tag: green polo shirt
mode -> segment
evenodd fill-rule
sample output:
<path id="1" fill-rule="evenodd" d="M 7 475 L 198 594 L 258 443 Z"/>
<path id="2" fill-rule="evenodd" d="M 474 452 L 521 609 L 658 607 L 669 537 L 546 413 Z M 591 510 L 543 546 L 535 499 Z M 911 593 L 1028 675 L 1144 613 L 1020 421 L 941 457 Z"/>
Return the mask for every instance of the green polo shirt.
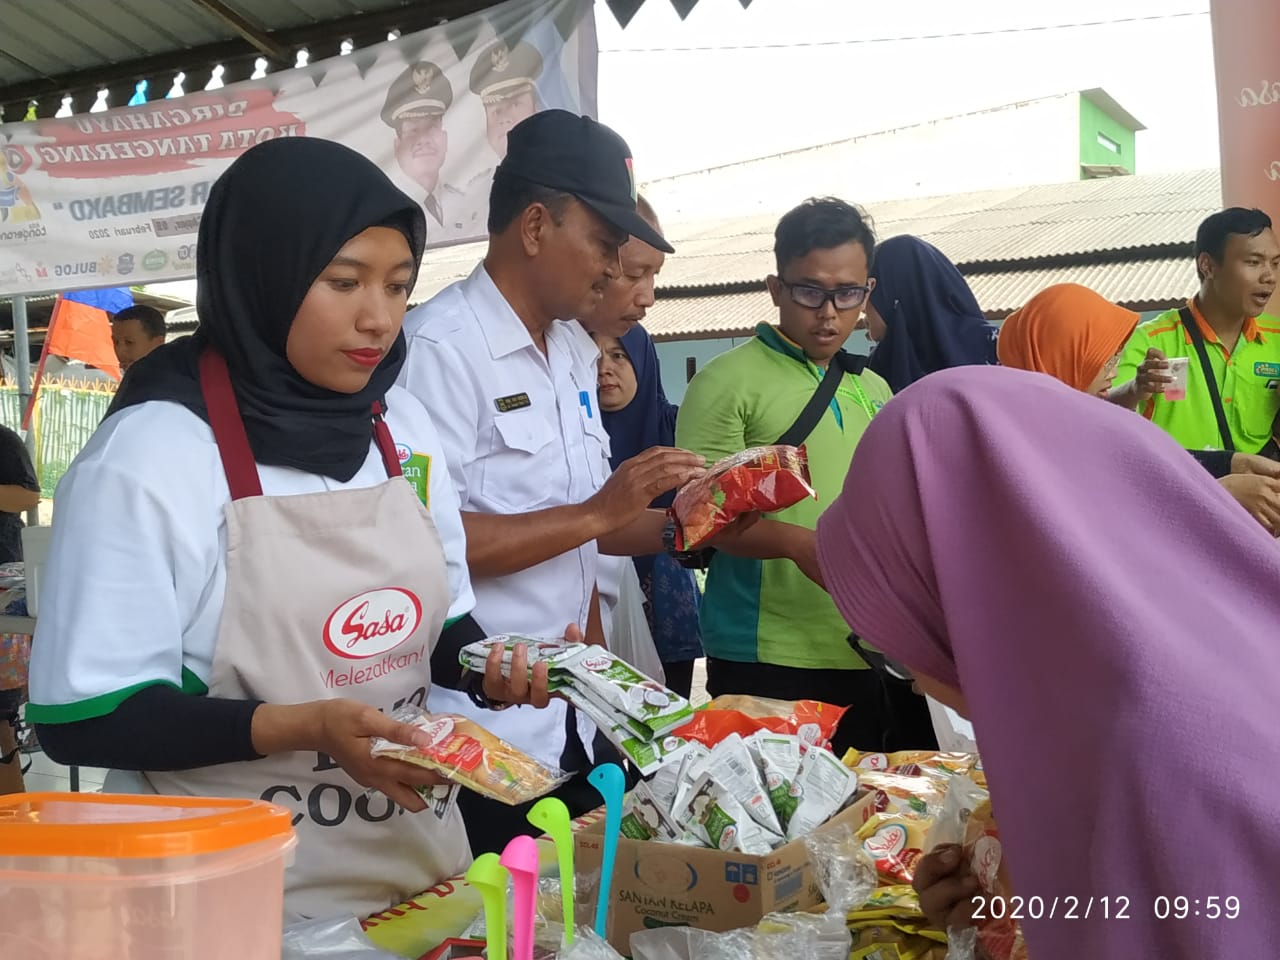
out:
<path id="1" fill-rule="evenodd" d="M 701 614 L 704 650 L 712 658 L 814 669 L 845 669 L 865 667 L 845 641 L 850 631 L 828 594 L 810 580 L 789 560 L 751 560 L 718 553 L 710 566 Z M 676 433 L 676 445 L 705 456 L 710 462 L 751 447 L 772 444 L 789 429 L 809 401 L 824 373 L 794 344 L 767 324 L 760 324 L 753 339 L 715 358 L 692 379 L 680 408 Z M 819 500 L 807 499 L 770 517 L 815 530 L 818 518 L 842 490 L 856 444 L 873 416 L 892 396 L 886 381 L 867 370 L 858 376 L 845 375 L 828 410 L 806 441 L 810 471 Z"/>
<path id="2" fill-rule="evenodd" d="M 1188 304 L 1202 333 L 1235 447 L 1240 452 L 1257 453 L 1271 438 L 1280 402 L 1276 385 L 1280 384 L 1280 319 L 1264 314 L 1246 323 L 1234 351 L 1228 353 L 1193 301 Z M 1172 402 L 1158 395 L 1138 408 L 1140 413 L 1177 439 L 1180 444 L 1189 450 L 1224 449 L 1209 389 L 1196 351 L 1176 309 L 1139 325 L 1124 350 L 1115 382 L 1123 384 L 1133 379 L 1149 348 L 1156 347 L 1168 357 L 1189 357 L 1187 398 Z"/>

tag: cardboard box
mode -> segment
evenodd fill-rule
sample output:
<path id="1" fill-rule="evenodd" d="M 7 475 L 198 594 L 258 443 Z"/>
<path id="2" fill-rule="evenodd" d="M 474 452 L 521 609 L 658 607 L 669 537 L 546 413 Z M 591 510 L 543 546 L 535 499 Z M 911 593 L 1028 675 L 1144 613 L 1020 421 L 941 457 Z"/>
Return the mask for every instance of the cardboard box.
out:
<path id="1" fill-rule="evenodd" d="M 803 840 L 790 841 L 764 857 L 654 841 L 643 842 L 621 837 L 618 845 L 608 922 L 608 941 L 624 956 L 629 954 L 631 934 L 661 926 L 690 926 L 718 933 L 754 925 L 766 914 L 809 909 L 822 900 Z M 602 857 L 603 823 L 597 822 L 576 835 L 576 869 L 581 873 L 600 870 Z M 819 828 L 818 833 L 846 823 L 856 831 L 874 812 L 874 794 L 869 793 Z"/>

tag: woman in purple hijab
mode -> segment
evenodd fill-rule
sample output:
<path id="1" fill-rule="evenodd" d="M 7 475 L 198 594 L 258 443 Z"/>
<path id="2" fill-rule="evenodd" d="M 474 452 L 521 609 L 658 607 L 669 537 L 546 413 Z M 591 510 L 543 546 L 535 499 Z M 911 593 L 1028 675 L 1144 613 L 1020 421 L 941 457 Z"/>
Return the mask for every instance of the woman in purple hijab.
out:
<path id="1" fill-rule="evenodd" d="M 1021 921 L 1032 960 L 1233 960 L 1280 951 L 1280 821 L 1276 774 L 1280 767 L 1277 693 L 1280 689 L 1280 548 L 1170 437 L 1143 420 L 1040 375 L 1001 368 L 961 368 L 928 376 L 885 406 L 859 443 L 842 493 L 820 520 L 817 534 L 820 565 L 834 600 L 855 633 L 913 674 L 922 689 L 970 718 L 975 727 L 1014 892 L 1019 896 L 1095 903 L 1090 919 L 1028 918 Z M 1167 898 L 1187 897 L 1186 919 L 1165 919 Z"/>

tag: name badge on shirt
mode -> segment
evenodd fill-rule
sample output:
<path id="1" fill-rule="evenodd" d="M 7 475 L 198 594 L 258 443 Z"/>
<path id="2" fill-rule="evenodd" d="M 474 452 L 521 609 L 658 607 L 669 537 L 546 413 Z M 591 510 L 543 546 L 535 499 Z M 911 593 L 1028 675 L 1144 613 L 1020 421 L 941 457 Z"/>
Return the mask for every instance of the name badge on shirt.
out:
<path id="1" fill-rule="evenodd" d="M 1280 363 L 1270 362 L 1256 362 L 1254 365 L 1254 372 L 1255 376 L 1272 380 L 1280 379 Z"/>
<path id="2" fill-rule="evenodd" d="M 530 407 L 531 401 L 527 393 L 520 393 L 498 398 L 494 400 L 495 406 L 498 412 L 505 413 Z"/>

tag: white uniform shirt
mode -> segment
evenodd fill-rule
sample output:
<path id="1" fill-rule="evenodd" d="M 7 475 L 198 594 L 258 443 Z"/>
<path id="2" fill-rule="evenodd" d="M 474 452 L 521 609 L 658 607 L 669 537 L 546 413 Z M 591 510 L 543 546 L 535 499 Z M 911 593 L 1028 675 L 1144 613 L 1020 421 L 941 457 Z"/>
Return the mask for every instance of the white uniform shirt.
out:
<path id="1" fill-rule="evenodd" d="M 434 193 L 421 201 L 426 215 L 428 247 L 461 240 L 473 240 L 486 235 L 487 195 L 484 205 L 477 205 L 472 196 L 447 183 L 440 183 Z M 431 209 L 432 197 L 440 216 L 437 220 Z"/>
<path id="2" fill-rule="evenodd" d="M 216 443 L 209 426 L 179 404 L 157 400 L 124 409 L 101 424 L 58 486 L 51 543 L 41 582 L 41 610 L 30 668 L 31 720 L 57 722 L 106 715 L 143 683 L 167 682 L 195 695 L 207 691 L 225 591 L 226 530 L 224 508 L 231 498 Z M 468 614 L 475 605 L 465 563 L 465 536 L 438 436 L 423 406 L 396 386 L 388 393 L 386 421 L 399 449 L 405 468 L 425 469 L 428 506 L 443 542 L 450 582 L 450 620 Z M 258 465 L 264 495 L 278 496 L 374 486 L 387 480 L 381 454 L 371 440 L 369 455 L 359 472 L 348 483 L 286 467 Z"/>
<path id="3" fill-rule="evenodd" d="M 546 334 L 547 356 L 538 351 L 529 333 L 481 264 L 464 280 L 449 287 L 410 313 L 404 324 L 410 350 L 399 381 L 424 403 L 437 427 L 463 512 L 510 515 L 584 502 L 600 489 L 609 473 L 609 441 L 596 405 L 598 347 L 576 321 L 555 321 Z M 476 621 L 490 634 L 509 633 L 559 638 L 570 621 L 585 626 L 598 567 L 596 543 L 592 542 L 509 576 L 473 579 Z M 521 706 L 499 713 L 478 710 L 465 695 L 438 688 L 429 695 L 431 710 L 463 713 L 547 764 L 557 765 L 564 748 L 565 704 L 557 699 L 544 711 Z M 589 754 L 595 726 L 580 716 L 578 729 Z"/>

